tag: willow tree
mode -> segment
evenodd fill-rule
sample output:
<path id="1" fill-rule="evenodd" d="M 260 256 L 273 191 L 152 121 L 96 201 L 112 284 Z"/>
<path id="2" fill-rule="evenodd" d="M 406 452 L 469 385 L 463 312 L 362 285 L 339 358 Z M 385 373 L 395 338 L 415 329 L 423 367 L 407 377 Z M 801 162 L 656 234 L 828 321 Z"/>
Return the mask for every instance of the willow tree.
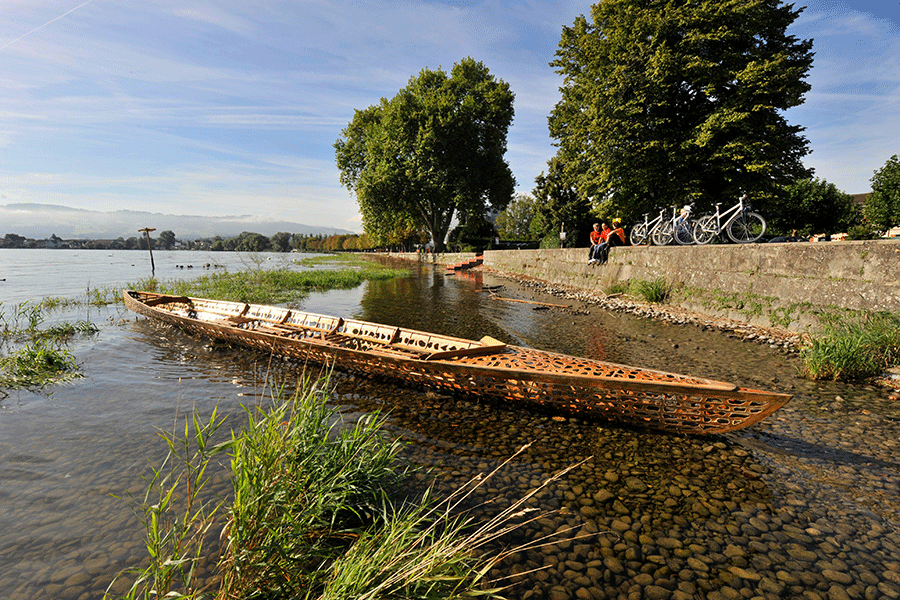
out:
<path id="1" fill-rule="evenodd" d="M 745 190 L 756 200 L 775 197 L 784 184 L 811 175 L 800 160 L 809 152 L 802 127 L 788 124 L 782 111 L 800 104 L 810 87 L 805 80 L 812 63 L 812 40 L 799 40 L 785 32 L 802 11 L 774 0 L 602 0 L 591 7 L 590 20 L 581 15 L 570 28 L 565 26 L 553 65 L 563 77 L 562 96 L 549 117 L 550 131 L 566 160 L 566 173 L 581 194 L 597 203 L 609 202 L 608 210 L 635 216 L 658 205 L 680 203 L 690 198 L 707 202 L 732 200 Z"/>
<path id="2" fill-rule="evenodd" d="M 482 63 L 468 58 L 453 66 L 451 73 L 425 69 L 393 98 L 355 113 L 354 117 L 335 144 L 336 158 L 342 184 L 355 194 L 359 203 L 365 231 L 378 243 L 401 225 L 412 222 L 426 230 L 434 242 L 436 251 L 441 251 L 454 215 L 464 222 L 470 217 L 482 215 L 490 209 L 501 210 L 511 201 L 515 182 L 505 158 L 507 133 L 513 117 L 513 94 L 506 83 L 493 77 Z"/>

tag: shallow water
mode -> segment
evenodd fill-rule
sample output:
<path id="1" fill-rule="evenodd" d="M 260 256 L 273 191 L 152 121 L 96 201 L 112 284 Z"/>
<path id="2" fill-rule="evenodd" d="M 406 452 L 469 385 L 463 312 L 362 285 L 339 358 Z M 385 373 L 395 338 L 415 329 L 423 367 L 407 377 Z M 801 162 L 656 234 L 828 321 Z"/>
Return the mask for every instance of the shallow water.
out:
<path id="1" fill-rule="evenodd" d="M 309 296 L 303 303 L 304 310 L 355 317 L 465 337 L 490 335 L 503 341 L 629 364 L 724 379 L 746 386 L 790 391 L 796 395 L 786 408 L 754 428 L 726 436 L 685 437 L 559 418 L 518 406 L 487 404 L 472 398 L 455 398 L 336 373 L 336 401 L 348 417 L 374 410 L 390 410 L 389 430 L 410 441 L 409 457 L 440 472 L 448 489 L 500 463 L 525 444 L 532 444 L 480 492 L 496 505 L 518 498 L 559 470 L 586 459 L 583 465 L 544 489 L 531 504 L 555 512 L 517 532 L 519 543 L 571 527 L 585 538 L 514 555 L 497 576 L 543 567 L 510 591 L 510 597 L 648 597 L 668 591 L 668 597 L 797 596 L 807 592 L 826 597 L 836 585 L 850 597 L 893 597 L 900 500 L 896 455 L 900 413 L 881 391 L 859 386 L 807 382 L 796 377 L 797 359 L 716 332 L 648 321 L 581 305 L 565 310 L 492 299 L 482 285 L 503 285 L 503 296 L 567 305 L 566 301 L 519 289 L 508 280 L 472 275 L 448 276 L 440 269 L 425 268 L 406 278 Z M 214 407 L 239 416 L 241 404 L 260 402 L 267 378 L 291 383 L 300 375 L 297 366 L 201 340 L 112 307 L 89 312 L 102 331 L 70 345 L 86 377 L 46 395 L 12 391 L 0 404 L 0 594 L 9 598 L 98 598 L 120 568 L 141 562 L 143 531 L 123 497 L 126 490 L 143 491 L 142 478 L 166 453 L 155 428 L 167 430 L 194 408 L 207 415 Z M 67 287 L 81 292 L 83 285 L 73 281 Z"/>

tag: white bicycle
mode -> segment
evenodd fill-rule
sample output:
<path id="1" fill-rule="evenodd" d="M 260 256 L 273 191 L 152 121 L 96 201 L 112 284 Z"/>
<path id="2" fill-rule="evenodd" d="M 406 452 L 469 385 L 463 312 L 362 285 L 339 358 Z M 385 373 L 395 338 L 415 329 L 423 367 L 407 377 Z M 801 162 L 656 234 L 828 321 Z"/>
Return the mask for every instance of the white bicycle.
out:
<path id="1" fill-rule="evenodd" d="M 720 212 L 720 203 L 716 203 L 716 213 L 701 216 L 695 223 L 693 227 L 693 239 L 698 244 L 708 244 L 715 238 L 719 237 L 722 231 L 726 232 L 729 238 L 736 243 L 749 243 L 758 241 L 766 232 L 766 223 L 763 217 L 757 213 L 752 211 L 749 202 L 745 202 L 747 195 L 745 194 L 739 198 L 738 203 L 724 212 Z"/>

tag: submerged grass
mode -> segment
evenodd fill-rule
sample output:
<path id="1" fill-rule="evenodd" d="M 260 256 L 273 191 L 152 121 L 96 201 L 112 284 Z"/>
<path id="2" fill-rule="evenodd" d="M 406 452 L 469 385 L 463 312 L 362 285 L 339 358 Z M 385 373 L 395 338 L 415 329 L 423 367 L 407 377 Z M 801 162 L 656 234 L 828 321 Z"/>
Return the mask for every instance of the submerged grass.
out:
<path id="1" fill-rule="evenodd" d="M 886 312 L 863 312 L 849 315 L 830 315 L 823 320 L 823 332 L 811 335 L 809 345 L 802 350 L 805 375 L 812 379 L 857 380 L 880 375 L 886 369 L 900 362 L 900 315 Z"/>
<path id="2" fill-rule="evenodd" d="M 56 306 L 43 303 L 22 302 L 13 306 L 11 314 L 7 315 L 0 302 L 0 395 L 4 394 L 1 389 L 18 389 L 41 390 L 52 384 L 64 383 L 81 377 L 74 357 L 62 346 L 75 335 L 96 333 L 99 329 L 92 323 L 85 321 L 59 323 L 45 329 L 40 328 L 45 321 L 48 307 Z"/>
<path id="3" fill-rule="evenodd" d="M 274 392 L 270 408 L 245 407 L 246 425 L 217 446 L 211 440 L 222 422 L 214 415 L 210 420 L 189 419 L 180 437 L 164 435 L 170 451 L 163 468 L 153 470 L 148 493 L 131 503 L 147 531 L 148 566 L 124 571 L 118 579 L 133 582 L 121 598 L 307 599 L 312 600 L 447 599 L 497 596 L 499 590 L 485 582 L 488 571 L 511 552 L 482 552 L 485 546 L 521 525 L 547 515 L 523 508 L 540 487 L 485 523 L 476 523 L 461 509 L 476 488 L 485 485 L 500 468 L 463 486 L 448 498 L 437 499 L 432 488 L 420 497 L 402 500 L 402 484 L 411 469 L 399 456 L 401 442 L 383 437 L 383 416 L 365 416 L 354 424 L 344 423 L 340 414 L 328 406 L 328 379 L 308 380 L 290 398 Z M 205 589 L 198 587 L 197 566 L 203 558 L 204 539 L 223 523 L 224 548 L 218 561 L 216 583 Z M 224 452 L 230 457 L 232 489 L 230 507 L 216 497 L 201 501 L 209 476 L 206 468 Z"/>

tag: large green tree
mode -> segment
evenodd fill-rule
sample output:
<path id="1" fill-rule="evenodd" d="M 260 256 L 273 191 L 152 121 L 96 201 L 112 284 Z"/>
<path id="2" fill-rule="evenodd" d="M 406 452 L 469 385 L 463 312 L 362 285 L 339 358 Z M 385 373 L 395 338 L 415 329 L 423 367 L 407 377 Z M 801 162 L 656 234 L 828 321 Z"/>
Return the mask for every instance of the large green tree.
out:
<path id="1" fill-rule="evenodd" d="M 464 223 L 472 216 L 481 216 L 490 208 L 501 211 L 511 200 L 515 182 L 505 158 L 507 132 L 512 121 L 514 95 L 506 83 L 495 78 L 481 62 L 467 58 L 454 65 L 449 75 L 442 70 L 425 69 L 392 99 L 382 99 L 379 104 L 357 112 L 334 146 L 341 183 L 355 194 L 359 203 L 365 231 L 375 242 L 382 243 L 402 224 L 413 223 L 429 231 L 437 251 L 443 250 L 444 241 L 454 216 Z"/>
<path id="2" fill-rule="evenodd" d="M 784 187 L 783 193 L 777 205 L 771 206 L 766 216 L 770 233 L 787 235 L 796 230 L 799 235 L 806 237 L 817 234 L 825 233 L 829 234 L 848 231 L 859 222 L 859 210 L 851 195 L 841 191 L 833 184 L 819 178 L 799 180 Z"/>
<path id="3" fill-rule="evenodd" d="M 900 225 L 900 158 L 896 154 L 887 161 L 883 167 L 876 172 L 872 179 L 872 193 L 868 196 L 864 209 L 864 213 L 867 220 L 875 229 L 883 232 L 895 226 Z"/>
<path id="4" fill-rule="evenodd" d="M 557 140 L 567 173 L 581 193 L 596 204 L 609 203 L 607 210 L 631 219 L 658 206 L 698 199 L 701 207 L 716 201 L 729 201 L 745 191 L 760 205 L 777 196 L 779 187 L 811 175 L 800 160 L 809 152 L 802 127 L 789 125 L 782 111 L 801 103 L 810 86 L 805 80 L 812 63 L 812 42 L 786 34 L 786 30 L 802 11 L 774 0 L 602 0 L 591 7 L 590 20 L 582 16 L 563 31 L 553 67 L 563 76 L 562 97 L 549 116 L 550 134 Z"/>

